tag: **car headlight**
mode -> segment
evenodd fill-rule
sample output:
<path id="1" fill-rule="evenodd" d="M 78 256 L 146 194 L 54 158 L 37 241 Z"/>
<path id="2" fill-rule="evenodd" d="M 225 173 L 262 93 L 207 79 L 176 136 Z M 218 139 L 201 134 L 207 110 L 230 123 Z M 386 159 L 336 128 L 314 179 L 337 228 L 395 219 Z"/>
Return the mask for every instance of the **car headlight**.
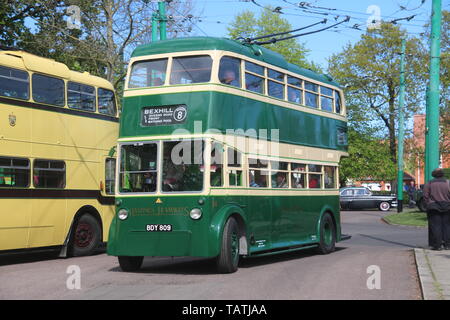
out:
<path id="1" fill-rule="evenodd" d="M 120 220 L 124 220 L 128 218 L 128 210 L 124 209 L 120 209 L 118 212 L 118 217 Z"/>
<path id="2" fill-rule="evenodd" d="M 201 209 L 197 208 L 195 208 L 190 211 L 190 216 L 193 220 L 197 220 L 201 218 L 202 214 L 202 213 Z"/>

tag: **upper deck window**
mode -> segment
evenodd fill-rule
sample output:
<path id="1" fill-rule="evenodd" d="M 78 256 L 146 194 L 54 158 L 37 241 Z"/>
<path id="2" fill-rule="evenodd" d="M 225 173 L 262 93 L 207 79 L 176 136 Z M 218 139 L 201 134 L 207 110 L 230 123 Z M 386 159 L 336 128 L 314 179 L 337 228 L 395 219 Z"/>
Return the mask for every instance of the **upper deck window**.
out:
<path id="1" fill-rule="evenodd" d="M 245 63 L 245 67 L 246 71 L 250 71 L 250 72 L 264 76 L 264 67 L 247 61 Z"/>
<path id="2" fill-rule="evenodd" d="M 95 89 L 94 87 L 73 82 L 68 82 L 67 91 L 68 106 L 71 108 L 84 110 L 85 111 L 95 111 L 95 101 L 96 97 L 95 93 Z"/>
<path id="3" fill-rule="evenodd" d="M 29 77 L 27 72 L 10 68 L 0 66 L 0 95 L 2 96 L 20 99 L 27 100 L 29 99 Z"/>
<path id="4" fill-rule="evenodd" d="M 110 90 L 99 88 L 98 89 L 98 111 L 101 113 L 106 114 L 111 116 L 115 116 L 117 111 L 116 106 L 114 92 Z"/>
<path id="5" fill-rule="evenodd" d="M 210 56 L 206 55 L 200 56 L 178 57 L 173 58 L 172 67 L 170 78 L 170 84 L 185 84 L 198 83 L 209 82 L 211 77 L 212 59 Z"/>
<path id="6" fill-rule="evenodd" d="M 135 62 L 132 66 L 128 87 L 131 88 L 152 87 L 157 86 L 162 86 L 165 82 L 168 59 L 164 58 L 165 59 L 160 59 Z"/>
<path id="7" fill-rule="evenodd" d="M 335 99 L 335 112 L 339 114 L 341 113 L 341 97 L 338 91 L 334 91 Z"/>
<path id="8" fill-rule="evenodd" d="M 219 78 L 221 83 L 237 87 L 241 87 L 240 80 L 240 63 L 241 65 L 240 59 L 225 56 L 220 60 L 219 74 Z"/>
<path id="9" fill-rule="evenodd" d="M 51 105 L 61 106 L 65 106 L 65 85 L 63 80 L 56 78 L 48 76 L 37 74 L 32 74 L 33 98 L 34 101 L 43 103 Z"/>

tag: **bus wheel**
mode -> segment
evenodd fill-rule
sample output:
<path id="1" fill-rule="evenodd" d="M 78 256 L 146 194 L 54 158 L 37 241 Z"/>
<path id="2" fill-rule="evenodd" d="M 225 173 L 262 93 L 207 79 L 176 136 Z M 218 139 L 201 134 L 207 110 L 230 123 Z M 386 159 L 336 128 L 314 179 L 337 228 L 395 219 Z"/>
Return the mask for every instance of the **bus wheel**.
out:
<path id="1" fill-rule="evenodd" d="M 122 270 L 122 271 L 129 272 L 133 272 L 138 270 L 141 268 L 143 260 L 143 256 L 119 256 L 118 258 L 119 264 Z"/>
<path id="2" fill-rule="evenodd" d="M 336 237 L 336 233 L 334 223 L 332 218 L 329 213 L 325 213 L 321 219 L 320 230 L 320 240 L 318 250 L 319 254 L 327 254 L 333 252 L 335 249 Z"/>
<path id="3" fill-rule="evenodd" d="M 88 214 L 83 214 L 78 220 L 75 226 L 73 235 L 72 248 L 73 256 L 83 256 L 90 255 L 95 252 L 99 245 L 101 240 L 101 228 L 97 220 L 92 215 Z"/>
<path id="4" fill-rule="evenodd" d="M 221 245 L 221 251 L 216 261 L 217 265 L 217 268 L 220 273 L 232 273 L 238 270 L 239 254 L 239 235 L 238 224 L 234 218 L 229 218 L 225 225 Z"/>

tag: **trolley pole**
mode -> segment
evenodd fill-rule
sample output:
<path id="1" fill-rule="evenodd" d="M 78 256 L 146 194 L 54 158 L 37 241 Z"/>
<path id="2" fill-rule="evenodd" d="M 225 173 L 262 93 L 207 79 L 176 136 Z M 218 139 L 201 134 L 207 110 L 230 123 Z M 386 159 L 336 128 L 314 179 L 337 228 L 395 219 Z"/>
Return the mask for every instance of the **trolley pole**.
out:
<path id="1" fill-rule="evenodd" d="M 404 166 L 403 156 L 404 150 L 404 107 L 405 85 L 405 59 L 406 43 L 406 39 L 402 39 L 401 46 L 400 74 L 400 81 L 399 104 L 399 122 L 398 145 L 398 166 L 397 189 L 397 204 L 398 202 L 397 212 L 399 213 L 403 211 L 403 188 Z"/>
<path id="2" fill-rule="evenodd" d="M 431 31 L 430 62 L 430 80 L 429 84 L 426 108 L 426 151 L 425 162 L 426 171 L 425 182 L 428 182 L 431 178 L 431 172 L 439 166 L 439 122 L 440 118 L 439 113 L 439 100 L 440 92 L 439 87 L 440 81 L 439 77 L 440 65 L 440 48 L 441 26 L 441 0 L 432 0 L 432 7 Z"/>

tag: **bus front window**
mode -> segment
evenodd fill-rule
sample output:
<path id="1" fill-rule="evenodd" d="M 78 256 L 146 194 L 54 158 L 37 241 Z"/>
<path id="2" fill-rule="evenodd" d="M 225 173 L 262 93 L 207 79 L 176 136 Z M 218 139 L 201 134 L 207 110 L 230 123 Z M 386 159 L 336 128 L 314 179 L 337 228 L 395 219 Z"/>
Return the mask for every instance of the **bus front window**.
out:
<path id="1" fill-rule="evenodd" d="M 120 154 L 121 154 L 119 178 L 120 178 L 120 184 L 119 191 L 122 193 L 137 192 L 156 192 L 157 178 L 157 144 L 153 143 L 137 143 L 139 144 L 122 145 Z"/>
<path id="2" fill-rule="evenodd" d="M 168 141 L 163 143 L 163 159 L 162 182 L 162 192 L 197 192 L 203 190 L 204 172 L 204 163 L 203 159 L 204 147 L 204 142 L 201 140 L 190 140 L 186 141 Z"/>
<path id="3" fill-rule="evenodd" d="M 170 84 L 183 84 L 200 83 L 209 82 L 211 77 L 212 59 L 210 56 L 205 55 L 201 56 L 179 57 L 173 58 L 172 68 L 170 78 Z"/>

